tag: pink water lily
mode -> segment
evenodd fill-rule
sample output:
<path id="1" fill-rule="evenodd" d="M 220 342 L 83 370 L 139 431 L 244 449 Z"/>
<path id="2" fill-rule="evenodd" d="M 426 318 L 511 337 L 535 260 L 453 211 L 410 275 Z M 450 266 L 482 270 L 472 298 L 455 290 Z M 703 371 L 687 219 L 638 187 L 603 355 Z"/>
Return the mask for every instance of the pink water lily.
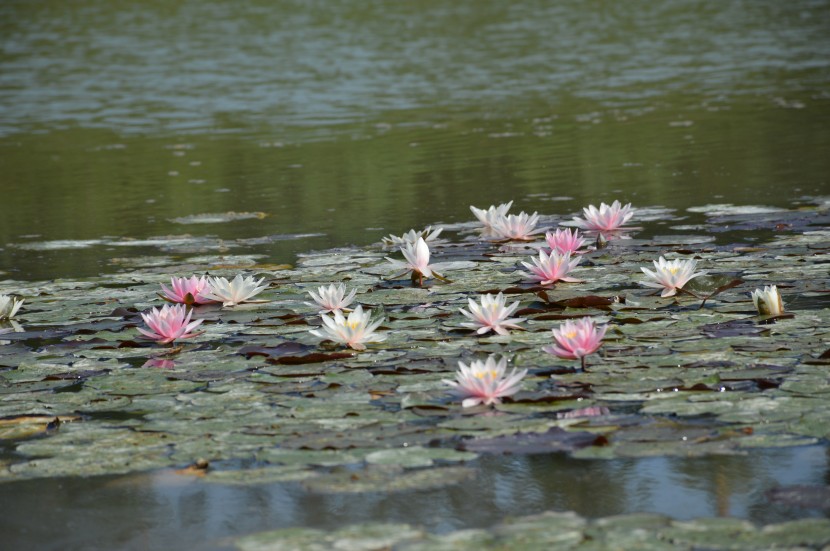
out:
<path id="1" fill-rule="evenodd" d="M 576 253 L 580 247 L 584 245 L 586 240 L 580 235 L 578 230 L 573 230 L 569 229 L 558 229 L 554 232 L 547 232 L 545 238 L 551 252 L 557 251 L 561 254 L 570 253 Z"/>
<path id="2" fill-rule="evenodd" d="M 543 285 L 547 285 L 552 284 L 558 281 L 571 282 L 578 282 L 582 281 L 571 277 L 567 275 L 577 266 L 582 257 L 571 258 L 571 253 L 560 254 L 557 250 L 552 251 L 549 255 L 540 249 L 538 258 L 532 257 L 533 264 L 522 261 L 522 265 L 529 269 L 531 273 L 523 272 L 529 279 Z"/>
<path id="3" fill-rule="evenodd" d="M 348 346 L 356 350 L 366 350 L 366 342 L 380 342 L 386 339 L 386 334 L 375 333 L 376 328 L 383 322 L 383 317 L 371 322 L 371 312 L 364 312 L 362 306 L 358 305 L 346 318 L 340 310 L 335 310 L 332 317 L 322 313 L 323 328 L 309 331 L 315 336 Z"/>
<path id="4" fill-rule="evenodd" d="M 562 323 L 558 329 L 552 329 L 552 334 L 556 344 L 542 348 L 546 352 L 567 359 L 580 359 L 584 369 L 585 363 L 584 357 L 598 350 L 608 326 L 596 326 L 593 320 L 588 316 L 575 321 L 569 320 Z"/>
<path id="5" fill-rule="evenodd" d="M 641 266 L 641 271 L 653 281 L 642 281 L 641 284 L 650 287 L 659 288 L 663 289 L 661 296 L 666 297 L 673 296 L 691 279 L 707 273 L 706 271 L 694 272 L 697 261 L 693 259 L 684 260 L 678 259 L 667 261 L 661 256 L 658 261 L 653 261 L 655 272 Z"/>
<path id="6" fill-rule="evenodd" d="M 508 329 L 521 329 L 516 323 L 523 322 L 525 318 L 508 318 L 520 305 L 519 300 L 506 307 L 506 300 L 502 292 L 497 295 L 487 294 L 481 296 L 479 305 L 473 298 L 468 298 L 469 311 L 462 308 L 459 309 L 462 314 L 472 321 L 461 323 L 462 326 L 475 329 L 477 334 L 485 334 L 491 330 L 500 335 L 509 335 Z"/>
<path id="7" fill-rule="evenodd" d="M 521 389 L 521 381 L 527 373 L 526 369 L 519 371 L 515 368 L 506 377 L 507 358 L 503 357 L 496 362 L 495 356 L 491 355 L 484 361 L 474 361 L 468 366 L 459 360 L 459 370 L 455 376 L 455 380 L 442 379 L 442 382 L 452 387 L 455 394 L 463 398 L 462 407 L 471 407 L 481 404 L 488 405 L 501 403 L 501 398 L 513 395 Z"/>
<path id="8" fill-rule="evenodd" d="M 492 229 L 495 235 L 502 239 L 517 241 L 530 241 L 534 239 L 536 234 L 545 230 L 537 227 L 539 220 L 539 216 L 535 211 L 532 215 L 521 211 L 518 215 L 510 215 L 495 217 L 492 221 Z"/>
<path id="9" fill-rule="evenodd" d="M 593 205 L 583 209 L 585 218 L 574 217 L 572 224 L 585 230 L 611 232 L 619 229 L 633 216 L 633 212 L 630 202 L 624 206 L 616 199 L 610 206 L 602 202 L 598 209 Z"/>
<path id="10" fill-rule="evenodd" d="M 161 309 L 153 308 L 148 314 L 142 313 L 141 315 L 149 330 L 137 327 L 138 331 L 148 338 L 154 340 L 160 344 L 166 344 L 178 339 L 186 339 L 201 335 L 203 331 L 194 333 L 193 330 L 204 321 L 200 319 L 191 322 L 192 311 L 182 304 L 164 305 Z"/>
<path id="11" fill-rule="evenodd" d="M 212 288 L 205 276 L 198 278 L 195 275 L 189 278 L 185 278 L 171 277 L 171 288 L 167 288 L 164 284 L 160 284 L 164 294 L 162 298 L 170 302 L 189 305 L 216 302 L 206 296 L 204 296 L 212 292 Z"/>

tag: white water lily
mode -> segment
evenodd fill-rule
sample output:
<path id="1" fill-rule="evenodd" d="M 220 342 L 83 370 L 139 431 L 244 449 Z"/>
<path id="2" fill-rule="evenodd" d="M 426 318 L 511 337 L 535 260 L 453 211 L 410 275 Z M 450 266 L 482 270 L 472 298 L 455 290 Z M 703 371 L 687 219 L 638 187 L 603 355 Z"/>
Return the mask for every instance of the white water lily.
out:
<path id="1" fill-rule="evenodd" d="M 267 288 L 267 285 L 261 285 L 264 280 L 264 277 L 257 281 L 253 276 L 244 278 L 239 274 L 231 281 L 223 277 L 209 277 L 208 280 L 212 290 L 208 293 L 204 294 L 205 297 L 223 303 L 223 306 L 233 306 L 245 302 L 250 302 L 251 298 Z"/>
<path id="2" fill-rule="evenodd" d="M 323 327 L 319 330 L 311 330 L 310 333 L 321 338 L 330 340 L 337 343 L 344 344 L 356 350 L 365 350 L 367 342 L 380 342 L 386 339 L 387 335 L 375 333 L 376 328 L 383 322 L 383 317 L 371 322 L 371 312 L 364 312 L 362 306 L 358 305 L 346 318 L 340 310 L 333 311 L 334 318 L 322 313 Z"/>
<path id="3" fill-rule="evenodd" d="M 0 295 L 0 320 L 13 318 L 24 302 L 24 299 L 20 299 L 7 295 Z"/>
<path id="4" fill-rule="evenodd" d="M 423 278 L 435 277 L 443 281 L 447 281 L 444 277 L 437 273 L 429 263 L 430 259 L 430 251 L 428 245 L 422 237 L 418 237 L 416 244 L 406 242 L 400 249 L 406 260 L 405 262 L 386 257 L 386 259 L 398 267 L 412 272 L 412 279 L 414 283 L 417 279 L 419 286 L 423 284 Z"/>
<path id="5" fill-rule="evenodd" d="M 471 205 L 470 209 L 476 217 L 487 229 L 493 225 L 493 221 L 506 216 L 513 202 L 512 199 L 510 202 L 501 204 L 497 206 L 491 205 L 487 210 L 477 208 Z"/>
<path id="6" fill-rule="evenodd" d="M 655 281 L 641 281 L 642 285 L 663 289 L 661 296 L 666 297 L 673 296 L 690 280 L 695 277 L 706 274 L 706 271 L 693 272 L 698 261 L 692 259 L 686 260 L 676 259 L 671 261 L 667 261 L 661 256 L 658 261 L 653 261 L 655 272 L 643 267 L 640 268 L 648 277 Z"/>
<path id="7" fill-rule="evenodd" d="M 463 398 L 462 407 L 471 407 L 481 404 L 488 405 L 501 403 L 501 398 L 513 395 L 521 389 L 521 381 L 527 373 L 526 368 L 520 371 L 515 368 L 506 377 L 507 358 L 503 357 L 496 362 L 494 355 L 489 355 L 486 361 L 474 361 L 468 366 L 459 360 L 459 371 L 455 374 L 456 380 L 442 380 L 442 382 L 453 387 L 453 393 Z"/>
<path id="8" fill-rule="evenodd" d="M 468 299 L 469 311 L 462 308 L 459 309 L 462 314 L 472 321 L 461 323 L 462 326 L 475 329 L 477 334 L 484 334 L 491 330 L 500 335 L 509 335 L 508 329 L 520 329 L 517 323 L 524 321 L 524 318 L 508 318 L 520 305 L 519 300 L 506 307 L 506 300 L 502 292 L 497 295 L 487 294 L 481 295 L 480 305 L 471 298 Z"/>
<path id="9" fill-rule="evenodd" d="M 771 315 L 776 316 L 784 313 L 784 307 L 782 298 L 775 285 L 770 286 L 765 286 L 763 290 L 759 289 L 754 290 L 751 294 L 752 299 L 756 309 L 762 315 Z"/>
<path id="10" fill-rule="evenodd" d="M 338 310 L 342 310 L 348 307 L 353 301 L 356 295 L 357 290 L 353 289 L 347 296 L 345 284 L 341 283 L 338 285 L 320 286 L 317 293 L 311 290 L 307 291 L 317 304 L 305 303 L 311 305 L 316 305 L 321 307 L 320 313 L 329 313 Z"/>
<path id="11" fill-rule="evenodd" d="M 408 243 L 413 244 L 417 244 L 418 238 L 423 238 L 428 244 L 436 240 L 443 230 L 442 226 L 433 230 L 431 225 L 419 232 L 418 232 L 413 229 L 401 236 L 391 235 L 382 238 L 383 243 L 387 245 L 402 245 Z"/>

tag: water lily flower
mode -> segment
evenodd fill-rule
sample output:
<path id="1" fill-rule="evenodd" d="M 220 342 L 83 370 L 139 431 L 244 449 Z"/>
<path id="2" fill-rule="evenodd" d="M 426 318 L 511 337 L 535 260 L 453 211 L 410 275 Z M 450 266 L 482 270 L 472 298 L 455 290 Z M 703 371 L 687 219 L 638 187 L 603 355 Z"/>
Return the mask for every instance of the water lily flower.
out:
<path id="1" fill-rule="evenodd" d="M 690 279 L 708 273 L 705 271 L 694 272 L 697 262 L 693 259 L 686 260 L 676 259 L 672 261 L 667 261 L 661 256 L 658 261 L 653 261 L 655 268 L 655 273 L 644 267 L 640 268 L 646 275 L 654 281 L 644 281 L 640 283 L 643 285 L 656 288 L 664 288 L 660 296 L 664 297 L 674 296 Z"/>
<path id="2" fill-rule="evenodd" d="M 145 336 L 161 344 L 166 344 L 178 339 L 186 339 L 201 335 L 203 331 L 193 333 L 194 329 L 204 321 L 200 319 L 191 322 L 192 310 L 188 310 L 184 304 L 169 305 L 165 304 L 161 309 L 153 308 L 149 314 L 140 314 L 150 331 L 140 328 L 136 328 Z"/>
<path id="3" fill-rule="evenodd" d="M 527 373 L 526 369 L 519 371 L 514 367 L 509 375 L 505 376 L 507 364 L 507 358 L 503 357 L 496 362 L 494 355 L 490 355 L 485 361 L 474 361 L 468 366 L 459 360 L 459 371 L 455 373 L 456 380 L 442 380 L 442 382 L 453 387 L 453 392 L 463 398 L 462 407 L 471 407 L 480 404 L 488 405 L 501 403 L 501 398 L 513 395 L 520 390 L 520 383 Z"/>
<path id="4" fill-rule="evenodd" d="M 14 319 L 8 319 L 0 321 L 0 335 L 14 332 L 17 333 L 24 332 L 25 330 L 23 326 Z M 6 345 L 11 343 L 11 341 L 3 339 L 5 340 L 0 340 L 0 345 Z"/>
<path id="5" fill-rule="evenodd" d="M 508 318 L 519 306 L 519 300 L 507 307 L 505 296 L 501 292 L 496 295 L 489 294 L 481 295 L 480 306 L 473 298 L 468 298 L 469 311 L 462 308 L 459 309 L 461 313 L 472 321 L 461 323 L 462 326 L 475 329 L 477 334 L 485 334 L 491 330 L 500 335 L 509 335 L 508 329 L 521 329 L 516 324 L 526 320 L 522 318 Z"/>
<path id="6" fill-rule="evenodd" d="M 585 218 L 574 217 L 573 221 L 573 225 L 586 230 L 611 232 L 619 229 L 633 216 L 633 212 L 630 202 L 624 206 L 616 199 L 610 206 L 602 202 L 598 210 L 593 204 L 583 210 Z"/>
<path id="7" fill-rule="evenodd" d="M 341 282 L 339 285 L 320 286 L 317 293 L 311 290 L 307 292 L 321 308 L 320 313 L 329 313 L 338 310 L 342 310 L 348 307 L 353 301 L 357 292 L 355 288 L 346 296 L 346 286 Z M 313 305 L 311 302 L 305 304 Z"/>
<path id="8" fill-rule="evenodd" d="M 501 218 L 507 215 L 507 213 L 512 205 L 513 201 L 511 200 L 510 202 L 501 204 L 498 206 L 492 205 L 486 210 L 477 208 L 471 205 L 470 209 L 480 222 L 487 228 L 492 226 L 494 220 Z"/>
<path id="9" fill-rule="evenodd" d="M 22 305 L 25 299 L 18 299 L 9 295 L 0 295 L 0 320 L 13 318 Z"/>
<path id="10" fill-rule="evenodd" d="M 370 312 L 364 312 L 362 306 L 358 305 L 346 318 L 340 310 L 335 310 L 333 318 L 325 314 L 321 315 L 324 325 L 321 330 L 310 330 L 312 334 L 321 338 L 330 340 L 337 343 L 344 344 L 356 350 L 366 350 L 366 342 L 381 342 L 388 337 L 384 334 L 375 333 L 376 328 L 385 320 L 380 318 L 372 322 L 370 318 Z"/>
<path id="11" fill-rule="evenodd" d="M 759 289 L 754 290 L 751 294 L 752 299 L 756 309 L 762 315 L 769 315 L 776 316 L 784 313 L 784 307 L 782 298 L 775 285 L 771 286 L 765 286 L 763 290 Z"/>
<path id="12" fill-rule="evenodd" d="M 418 281 L 420 287 L 423 283 L 423 278 L 435 277 L 443 281 L 447 281 L 444 277 L 437 273 L 429 263 L 430 257 L 430 251 L 426 242 L 423 237 L 419 237 L 415 244 L 407 242 L 400 248 L 407 262 L 403 262 L 387 257 L 386 259 L 398 267 L 402 267 L 412 272 L 412 282 Z"/>
<path id="13" fill-rule="evenodd" d="M 522 264 L 532 273 L 521 272 L 532 280 L 538 282 L 542 285 L 549 285 L 561 280 L 565 282 L 579 282 L 582 281 L 566 275 L 578 265 L 582 257 L 577 257 L 572 260 L 570 252 L 562 254 L 557 250 L 553 250 L 549 255 L 540 249 L 538 258 L 532 257 L 533 264 L 528 263 L 523 261 Z"/>
<path id="14" fill-rule="evenodd" d="M 225 277 L 209 277 L 208 282 L 212 288 L 211 292 L 203 294 L 205 297 L 223 303 L 223 306 L 233 306 L 245 302 L 251 302 L 251 298 L 267 288 L 267 285 L 261 285 L 264 280 L 264 277 L 257 281 L 254 276 L 250 276 L 243 279 L 242 275 L 238 274 L 230 283 Z"/>
<path id="15" fill-rule="evenodd" d="M 165 300 L 175 303 L 180 303 L 188 305 L 210 303 L 215 301 L 205 296 L 213 290 L 205 276 L 198 278 L 195 275 L 190 278 L 183 278 L 171 277 L 171 288 L 167 288 L 163 283 L 161 286 L 164 295 L 159 295 Z"/>
<path id="16" fill-rule="evenodd" d="M 573 230 L 569 229 L 558 229 L 554 232 L 547 232 L 545 236 L 548 245 L 552 252 L 557 250 L 560 254 L 569 253 L 576 253 L 578 249 L 584 245 L 585 239 L 581 237 L 578 230 Z"/>
<path id="17" fill-rule="evenodd" d="M 584 369 L 586 356 L 596 351 L 600 346 L 607 329 L 606 325 L 596 326 L 593 320 L 588 316 L 575 321 L 569 319 L 561 324 L 558 329 L 551 329 L 556 344 L 542 348 L 545 352 L 566 359 L 580 359 Z"/>
<path id="18" fill-rule="evenodd" d="M 504 239 L 518 241 L 529 241 L 534 239 L 534 235 L 545 230 L 536 228 L 539 221 L 539 215 L 535 212 L 530 215 L 522 211 L 518 215 L 510 215 L 495 217 L 492 222 L 492 229 L 496 236 Z"/>
<path id="19" fill-rule="evenodd" d="M 428 243 L 435 241 L 444 229 L 441 226 L 433 231 L 432 226 L 427 226 L 424 230 L 417 232 L 413 229 L 401 236 L 390 235 L 382 238 L 383 243 L 387 245 L 402 245 L 407 243 L 416 244 L 419 237 L 423 238 Z"/>

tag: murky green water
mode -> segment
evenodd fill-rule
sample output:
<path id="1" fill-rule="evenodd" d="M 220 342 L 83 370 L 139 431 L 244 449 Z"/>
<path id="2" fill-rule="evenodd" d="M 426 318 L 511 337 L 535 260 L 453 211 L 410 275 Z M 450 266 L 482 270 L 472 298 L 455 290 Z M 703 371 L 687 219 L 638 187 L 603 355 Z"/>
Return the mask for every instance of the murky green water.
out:
<path id="1" fill-rule="evenodd" d="M 90 275 L 115 269 L 108 260 L 120 252 L 93 244 L 83 249 L 27 252 L 18 246 L 32 240 L 94 240 L 105 236 L 131 238 L 177 234 L 212 235 L 221 239 L 312 234 L 323 235 L 249 245 L 277 262 L 291 262 L 296 252 L 348 243 L 365 244 L 418 225 L 469 219 L 468 205 L 515 200 L 518 209 L 573 213 L 589 202 L 619 198 L 639 204 L 679 207 L 710 202 L 786 205 L 796 196 L 828 193 L 830 43 L 828 2 L 632 3 L 524 2 L 509 6 L 496 2 L 374 2 L 195 3 L 172 6 L 165 2 L 116 3 L 6 2 L 0 7 L 3 52 L 0 61 L 0 169 L 3 175 L 0 268 L 21 279 Z M 267 219 L 186 227 L 169 221 L 183 215 L 232 211 L 268 212 Z"/>
<path id="2" fill-rule="evenodd" d="M 686 207 L 714 202 L 791 207 L 800 197 L 830 195 L 830 1 L 817 1 L 527 2 L 472 1 L 450 2 L 110 2 L 11 1 L 0 3 L 0 270 L 7 279 L 36 281 L 130 271 L 121 258 L 164 254 L 186 259 L 205 252 L 258 253 L 262 264 L 294 263 L 298 252 L 379 241 L 381 236 L 435 223 L 471 220 L 468 205 L 485 206 L 514 199 L 516 210 L 571 214 L 589 203 L 614 200 L 678 210 L 690 225 L 704 218 Z M 824 448 L 817 452 L 765 453 L 763 480 L 733 506 L 704 460 L 689 470 L 672 460 L 619 464 L 552 459 L 546 469 L 573 469 L 576 475 L 561 495 L 543 470 L 496 462 L 487 473 L 509 472 L 508 483 L 493 479 L 487 512 L 454 507 L 444 525 L 421 508 L 407 521 L 403 501 L 391 509 L 362 497 L 358 508 L 318 502 L 295 489 L 269 486 L 228 502 L 218 489 L 198 498 L 198 518 L 191 518 L 190 485 L 178 490 L 162 477 L 136 499 L 133 490 L 110 492 L 111 485 L 134 488 L 135 478 L 30 481 L 0 485 L 4 503 L 22 502 L 19 511 L 35 513 L 48 502 L 20 497 L 50 495 L 61 484 L 50 518 L 65 531 L 93 529 L 74 510 L 84 493 L 103 499 L 91 518 L 117 510 L 117 525 L 128 527 L 139 510 L 147 512 L 146 526 L 158 525 L 172 508 L 179 512 L 157 533 L 101 533 L 102 546 L 155 544 L 184 525 L 193 526 L 184 542 L 207 530 L 205 541 L 253 530 L 295 525 L 331 528 L 372 518 L 418 523 L 438 531 L 492 523 L 502 516 L 553 509 L 574 510 L 587 517 L 646 510 L 683 518 L 729 514 L 764 523 L 824 513 L 821 507 L 779 511 L 762 496 L 774 484 L 826 484 Z M 608 480 L 643 469 L 661 482 L 648 492 L 646 475 L 617 490 L 619 502 L 591 499 L 599 490 L 578 474 L 582 468 Z M 205 224 L 180 223 L 178 217 L 229 212 L 264 212 L 266 217 Z M 209 238 L 198 243 L 160 249 L 156 244 L 131 246 L 132 241 L 171 235 Z M 15 529 L 21 542 L 44 534 L 43 547 L 58 536 L 20 521 Z M 762 232 L 741 230 L 716 234 L 719 243 L 753 242 Z M 253 510 L 266 511 L 240 528 L 211 531 L 212 521 L 236 525 Z M 756 464 L 736 459 L 725 479 L 738 480 Z M 702 488 L 691 507 L 670 508 L 690 488 Z M 658 220 L 645 225 L 641 238 L 667 231 Z M 442 496 L 447 504 L 485 498 L 458 493 Z M 805 477 L 790 481 L 790 466 Z"/>

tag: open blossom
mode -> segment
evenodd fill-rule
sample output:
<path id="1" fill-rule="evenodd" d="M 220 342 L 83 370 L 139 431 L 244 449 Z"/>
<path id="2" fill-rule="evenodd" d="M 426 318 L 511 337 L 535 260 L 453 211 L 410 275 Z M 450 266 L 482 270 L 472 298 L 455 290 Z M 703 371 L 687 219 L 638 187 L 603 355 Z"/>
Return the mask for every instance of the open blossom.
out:
<path id="1" fill-rule="evenodd" d="M 480 404 L 488 405 L 501 403 L 501 398 L 513 395 L 521 389 L 521 381 L 527 373 L 526 369 L 519 371 L 515 368 L 506 377 L 507 358 L 503 357 L 496 362 L 495 356 L 489 355 L 486 361 L 474 361 L 468 366 L 459 360 L 459 371 L 455 373 L 456 380 L 441 380 L 446 384 L 453 387 L 453 392 L 463 398 L 462 407 L 471 407 Z"/>
<path id="2" fill-rule="evenodd" d="M 610 206 L 602 202 L 598 210 L 593 204 L 583 210 L 585 217 L 584 219 L 577 217 L 573 218 L 573 224 L 585 230 L 602 231 L 608 232 L 618 230 L 633 216 L 633 212 L 630 202 L 624 206 L 616 199 Z"/>
<path id="3" fill-rule="evenodd" d="M 7 295 L 0 295 L 0 320 L 13 318 L 23 303 L 25 299 L 20 299 Z"/>
<path id="4" fill-rule="evenodd" d="M 407 242 L 401 247 L 401 251 L 406 259 L 406 263 L 393 259 L 387 257 L 387 260 L 400 267 L 412 272 L 413 283 L 417 278 L 419 285 L 422 285 L 424 277 L 434 277 L 444 280 L 443 276 L 434 271 L 433 267 L 429 265 L 430 255 L 430 251 L 428 245 L 422 237 L 419 237 L 415 244 Z"/>
<path id="5" fill-rule="evenodd" d="M 480 222 L 487 228 L 491 227 L 493 225 L 493 221 L 506 216 L 513 202 L 512 199 L 510 202 L 501 204 L 498 206 L 492 205 L 486 210 L 477 208 L 470 205 L 470 209 Z"/>
<path id="6" fill-rule="evenodd" d="M 370 317 L 370 312 L 364 312 L 360 304 L 346 318 L 341 311 L 335 309 L 333 318 L 325 314 L 321 315 L 324 326 L 319 330 L 310 330 L 312 334 L 321 338 L 330 340 L 337 343 L 344 344 L 356 350 L 365 350 L 367 342 L 380 342 L 386 339 L 386 335 L 375 333 L 376 328 L 383 322 L 383 317 L 371 322 Z"/>
<path id="7" fill-rule="evenodd" d="M 551 329 L 555 343 L 553 346 L 542 347 L 544 351 L 562 358 L 571 359 L 581 359 L 594 352 L 601 346 L 601 342 L 607 330 L 607 326 L 596 326 L 590 317 L 585 317 L 575 321 L 569 319 L 561 324 L 558 329 Z"/>
<path id="8" fill-rule="evenodd" d="M 529 269 L 530 273 L 522 272 L 532 280 L 538 282 L 542 285 L 548 285 L 558 281 L 571 282 L 579 282 L 580 280 L 567 276 L 576 266 L 580 261 L 582 257 L 577 257 L 572 260 L 570 251 L 561 255 L 557 250 L 553 250 L 549 255 L 540 249 L 538 258 L 532 257 L 533 264 L 522 261 L 522 265 Z"/>
<path id="9" fill-rule="evenodd" d="M 406 243 L 416 244 L 419 237 L 423 238 L 428 243 L 436 240 L 443 230 L 442 226 L 434 230 L 433 231 L 432 226 L 428 226 L 424 230 L 417 232 L 413 229 L 401 236 L 391 235 L 382 238 L 383 243 L 387 245 L 402 245 Z"/>
<path id="10" fill-rule="evenodd" d="M 756 309 L 762 315 L 771 315 L 775 316 L 780 315 L 784 312 L 783 300 L 775 285 L 771 286 L 765 286 L 763 290 L 759 289 L 754 290 L 751 294 L 752 299 Z"/>
<path id="11" fill-rule="evenodd" d="M 145 336 L 162 344 L 166 344 L 178 339 L 185 339 L 197 336 L 204 332 L 193 333 L 194 329 L 201 324 L 203 320 L 196 320 L 191 322 L 192 310 L 188 310 L 184 304 L 169 305 L 165 304 L 161 309 L 153 308 L 148 314 L 142 313 L 142 317 L 149 330 L 136 328 Z"/>
<path id="12" fill-rule="evenodd" d="M 539 215 L 535 212 L 531 215 L 521 211 L 518 215 L 510 215 L 495 217 L 492 222 L 492 229 L 496 236 L 503 239 L 523 241 L 533 240 L 534 236 L 545 229 L 537 229 L 539 219 Z"/>
<path id="13" fill-rule="evenodd" d="M 548 245 L 552 252 L 557 251 L 561 254 L 568 253 L 574 253 L 585 244 L 585 239 L 581 237 L 578 230 L 573 230 L 569 229 L 558 229 L 554 232 L 547 232 L 545 237 Z"/>
<path id="14" fill-rule="evenodd" d="M 190 278 L 183 278 L 171 277 L 171 289 L 162 284 L 161 287 L 164 295 L 161 297 L 170 302 L 190 305 L 195 304 L 203 304 L 215 301 L 205 296 L 213 290 L 205 276 L 198 278 L 195 275 Z"/>
<path id="15" fill-rule="evenodd" d="M 502 292 L 497 295 L 487 294 L 481 296 L 480 305 L 471 298 L 468 298 L 469 312 L 463 308 L 459 309 L 461 313 L 472 321 L 460 324 L 465 327 L 476 329 L 476 333 L 480 335 L 492 331 L 500 335 L 509 335 L 508 329 L 520 329 L 517 323 L 524 321 L 524 318 L 508 318 L 519 306 L 519 300 L 506 307 L 506 300 Z"/>
<path id="16" fill-rule="evenodd" d="M 309 295 L 313 298 L 317 305 L 321 307 L 320 313 L 327 313 L 347 308 L 353 301 L 357 292 L 355 288 L 346 296 L 346 287 L 342 282 L 339 285 L 320 286 L 317 293 L 311 290 L 308 291 Z"/>
<path id="17" fill-rule="evenodd" d="M 678 289 L 680 289 L 690 280 L 695 277 L 706 274 L 706 271 L 693 272 L 698 261 L 692 259 L 686 260 L 676 259 L 672 261 L 667 261 L 661 256 L 658 261 L 653 261 L 655 268 L 654 272 L 642 266 L 641 269 L 648 277 L 655 281 L 644 281 L 640 283 L 648 287 L 663 288 L 661 296 L 666 297 L 675 295 Z"/>
<path id="18" fill-rule="evenodd" d="M 211 277 L 207 279 L 212 288 L 211 292 L 205 294 L 204 297 L 223 303 L 223 306 L 233 306 L 250 300 L 251 298 L 267 288 L 267 285 L 261 285 L 265 278 L 262 278 L 258 281 L 252 276 L 244 278 L 239 274 L 231 281 L 223 277 Z"/>

